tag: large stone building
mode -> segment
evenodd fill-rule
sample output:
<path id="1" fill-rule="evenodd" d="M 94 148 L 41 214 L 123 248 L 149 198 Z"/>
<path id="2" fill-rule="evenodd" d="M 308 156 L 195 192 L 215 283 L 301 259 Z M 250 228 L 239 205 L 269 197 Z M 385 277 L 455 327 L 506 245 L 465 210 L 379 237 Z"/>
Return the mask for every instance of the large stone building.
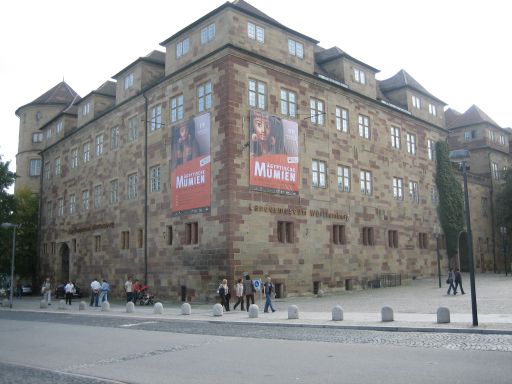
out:
<path id="1" fill-rule="evenodd" d="M 175 295 L 186 285 L 189 298 L 206 298 L 214 295 L 219 280 L 225 276 L 231 281 L 248 271 L 254 278 L 271 274 L 281 295 L 310 293 L 320 288 L 335 291 L 364 286 L 385 274 L 397 274 L 406 279 L 437 274 L 436 235 L 438 229 L 434 142 L 450 139 L 451 145 L 466 144 L 460 137 L 472 125 L 477 133 L 491 127 L 500 145 L 482 137 L 478 147 L 503 168 L 508 161 L 508 136 L 501 144 L 502 129 L 488 118 L 476 123 L 469 110 L 463 116 L 453 111 L 445 115 L 444 104 L 403 70 L 385 81 L 376 81 L 378 70 L 336 47 L 323 49 L 316 40 L 284 26 L 242 0 L 224 4 L 161 43 L 166 52 L 155 51 L 131 63 L 96 90 L 81 98 L 64 82 L 17 111 L 20 121 L 20 152 L 17 159 L 18 182 L 41 191 L 40 273 L 61 280 L 72 278 L 84 285 L 94 277 L 105 277 L 119 290 L 129 274 L 147 281 L 159 295 Z M 471 205 L 474 221 L 475 262 L 480 271 L 492 269 L 495 262 L 491 214 L 477 214 L 489 210 L 493 184 L 483 168 L 471 178 Z M 34 162 L 40 160 L 41 176 Z"/>

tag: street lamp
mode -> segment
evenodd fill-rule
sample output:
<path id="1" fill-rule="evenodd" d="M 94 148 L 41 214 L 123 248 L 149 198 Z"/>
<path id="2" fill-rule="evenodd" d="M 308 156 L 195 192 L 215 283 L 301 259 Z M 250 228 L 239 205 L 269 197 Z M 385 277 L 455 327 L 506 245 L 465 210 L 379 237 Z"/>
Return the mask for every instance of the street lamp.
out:
<path id="1" fill-rule="evenodd" d="M 438 269 L 438 273 L 439 287 L 440 289 L 442 287 L 441 282 L 441 272 L 440 259 L 440 255 L 439 248 L 440 250 L 439 242 L 440 234 L 440 230 L 437 224 L 435 224 L 434 227 L 434 235 L 436 239 L 437 260 Z"/>
<path id="2" fill-rule="evenodd" d="M 506 251 L 506 247 L 505 238 L 507 231 L 506 232 L 506 227 L 501 226 L 500 229 L 500 230 L 502 241 L 503 254 L 505 269 L 505 274 L 507 277 L 508 273 L 507 268 Z"/>
<path id="3" fill-rule="evenodd" d="M 11 268 L 11 279 L 10 290 L 9 305 L 12 309 L 13 301 L 14 279 L 14 275 L 15 255 L 16 233 L 16 231 L 17 227 L 18 229 L 18 225 L 10 223 L 2 223 L 0 226 L 2 228 L 13 228 L 13 238 L 12 247 Z"/>
<path id="4" fill-rule="evenodd" d="M 470 151 L 463 149 L 457 150 L 450 151 L 449 156 L 450 161 L 460 164 L 463 173 L 464 187 L 465 213 L 466 211 L 467 244 L 469 262 L 470 276 L 471 294 L 472 314 L 473 326 L 478 326 L 477 304 L 476 297 L 475 277 L 472 242 L 472 236 L 470 215 L 469 202 L 469 198 L 467 182 L 467 169 L 470 167 L 466 164 L 470 157 Z"/>

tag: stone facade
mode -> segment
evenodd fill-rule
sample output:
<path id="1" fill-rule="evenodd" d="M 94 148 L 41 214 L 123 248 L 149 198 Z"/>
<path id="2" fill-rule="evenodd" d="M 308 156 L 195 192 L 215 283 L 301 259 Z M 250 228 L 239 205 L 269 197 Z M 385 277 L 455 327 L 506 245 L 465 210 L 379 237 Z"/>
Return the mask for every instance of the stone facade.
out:
<path id="1" fill-rule="evenodd" d="M 115 94 L 98 90 L 113 89 L 108 83 L 75 103 L 75 117 L 55 109 L 52 121 L 41 127 L 43 131 L 64 118 L 68 129 L 42 152 L 44 166 L 41 195 L 41 275 L 52 275 L 56 280 L 75 279 L 85 288 L 93 277 L 105 277 L 119 294 L 128 275 L 146 280 L 158 296 L 177 296 L 184 285 L 190 298 L 205 299 L 214 296 L 219 281 L 225 277 L 231 282 L 246 272 L 256 279 L 270 273 L 281 295 L 307 294 L 319 289 L 331 291 L 363 287 L 383 274 L 399 274 L 405 279 L 437 274 L 436 241 L 433 232 L 438 223 L 435 193 L 435 161 L 429 145 L 448 138 L 441 102 L 421 87 L 402 89 L 398 80 L 388 84 L 388 97 L 374 77 L 377 70 L 337 49 L 323 50 L 315 40 L 284 27 L 241 0 L 220 7 L 162 43 L 167 51 L 142 57 L 115 75 Z M 249 184 L 249 135 L 250 105 L 248 84 L 251 80 L 265 84 L 263 111 L 298 122 L 300 185 L 298 194 L 290 196 L 252 190 Z M 183 120 L 208 112 L 211 120 L 211 206 L 208 212 L 171 215 L 170 165 L 171 99 L 183 95 Z M 493 252 L 487 244 L 492 237 L 492 220 L 479 217 L 482 197 L 491 198 L 489 181 L 481 177 L 470 189 L 474 226 L 475 259 L 480 270 L 492 269 Z M 297 116 L 282 116 L 281 90 L 297 95 Z M 208 81 L 212 83 L 212 104 L 206 111 L 199 111 L 198 86 Z M 317 187 L 312 184 L 313 161 L 326 164 L 325 186 Z M 350 189 L 346 191 L 338 186 L 338 166 L 349 168 Z M 325 113 L 321 125 L 310 110 L 311 99 L 321 102 Z M 348 132 L 338 129 L 337 114 L 340 107 L 348 113 Z M 361 193 L 361 171 L 371 174 L 371 193 Z M 264 41 L 259 41 L 248 33 L 249 24 L 264 30 Z M 360 134 L 360 116 L 369 118 L 369 137 Z M 188 39 L 188 51 L 178 56 L 176 46 Z M 423 100 L 423 108 L 410 106 L 412 95 Z M 190 228 L 197 223 L 197 241 L 191 239 Z M 161 125 L 153 120 L 157 106 L 161 112 Z M 282 223 L 287 227 L 287 240 L 282 242 Z M 436 105 L 437 114 L 429 113 L 428 104 Z M 297 50 L 290 55 L 289 39 Z M 399 133 L 394 146 L 391 131 Z M 401 186 L 394 188 L 393 180 L 400 180 Z M 92 105 L 84 115 L 84 104 Z M 448 268 L 444 256 L 441 269 Z M 137 180 L 135 189 L 128 184 Z M 158 167 L 158 184 L 154 176 Z"/>

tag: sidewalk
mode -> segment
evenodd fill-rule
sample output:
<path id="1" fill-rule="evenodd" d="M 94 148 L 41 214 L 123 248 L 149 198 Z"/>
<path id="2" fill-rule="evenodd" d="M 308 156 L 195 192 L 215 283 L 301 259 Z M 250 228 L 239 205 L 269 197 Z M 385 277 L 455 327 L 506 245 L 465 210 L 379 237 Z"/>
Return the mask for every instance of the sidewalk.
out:
<path id="1" fill-rule="evenodd" d="M 247 312 L 238 310 L 226 312 L 220 317 L 213 317 L 213 304 L 190 303 L 192 308 L 192 315 L 181 315 L 181 303 L 163 301 L 164 310 L 162 315 L 153 314 L 153 308 L 136 306 L 134 313 L 126 313 L 125 303 L 120 300 L 112 300 L 110 312 L 102 312 L 97 308 L 86 307 L 84 311 L 78 311 L 78 300 L 63 310 L 58 310 L 58 301 L 53 301 L 52 306 L 43 309 L 39 308 L 40 297 L 29 297 L 14 301 L 13 310 L 43 312 L 54 312 L 95 316 L 119 316 L 127 319 L 127 326 L 133 325 L 133 321 L 161 321 L 170 320 L 193 321 L 216 321 L 220 322 L 253 323 L 280 326 L 305 326 L 384 330 L 423 331 L 421 332 L 459 332 L 512 334 L 512 277 L 490 274 L 484 274 L 476 276 L 476 287 L 479 327 L 472 327 L 471 296 L 469 290 L 469 276 L 462 277 L 466 295 L 446 296 L 446 284 L 438 288 L 438 279 L 424 279 L 411 281 L 400 287 L 374 289 L 348 292 L 320 297 L 290 297 L 273 301 L 277 311 L 273 313 L 263 313 L 263 302 L 257 297 L 256 303 L 260 309 L 259 318 L 249 318 Z M 440 307 L 446 307 L 450 310 L 451 324 L 437 324 L 436 310 Z M 383 306 L 390 306 L 394 312 L 394 322 L 382 322 L 380 311 Z M 332 321 L 331 311 L 335 305 L 341 305 L 344 312 L 344 321 Z M 291 304 L 299 307 L 299 320 L 288 320 L 288 308 Z M 8 306 L 0 306 L 0 310 L 9 310 Z"/>

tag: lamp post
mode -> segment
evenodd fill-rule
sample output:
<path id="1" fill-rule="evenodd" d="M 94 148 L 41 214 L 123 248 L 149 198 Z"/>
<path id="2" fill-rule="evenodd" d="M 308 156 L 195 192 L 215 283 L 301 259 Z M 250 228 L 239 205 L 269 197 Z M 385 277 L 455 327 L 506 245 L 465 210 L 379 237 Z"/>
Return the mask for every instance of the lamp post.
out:
<path id="1" fill-rule="evenodd" d="M 0 226 L 2 228 L 13 228 L 13 238 L 12 247 L 11 268 L 11 276 L 9 304 L 9 306 L 12 310 L 13 300 L 14 280 L 14 276 L 15 254 L 16 234 L 16 230 L 19 226 L 11 223 L 2 223 Z"/>
<path id="2" fill-rule="evenodd" d="M 508 273 L 507 269 L 506 250 L 506 245 L 505 241 L 506 233 L 506 227 L 502 226 L 501 225 L 500 229 L 502 244 L 503 254 L 505 269 L 505 274 L 507 277 Z"/>
<path id="3" fill-rule="evenodd" d="M 439 250 L 440 250 L 439 242 L 440 232 L 439 228 L 436 223 L 436 225 L 434 225 L 434 235 L 436 239 L 436 243 L 437 259 L 438 272 L 439 288 L 441 288 L 442 287 L 441 282 L 441 271 L 440 258 L 440 254 Z"/>
<path id="4" fill-rule="evenodd" d="M 449 156 L 450 161 L 455 162 L 460 164 L 463 174 L 464 188 L 465 211 L 467 234 L 467 244 L 469 264 L 470 274 L 471 295 L 472 313 L 473 326 L 478 326 L 477 304 L 476 297 L 475 277 L 472 242 L 472 236 L 470 215 L 469 202 L 469 198 L 467 182 L 467 169 L 470 167 L 466 164 L 470 157 L 470 151 L 463 149 L 457 150 L 450 151 Z"/>

